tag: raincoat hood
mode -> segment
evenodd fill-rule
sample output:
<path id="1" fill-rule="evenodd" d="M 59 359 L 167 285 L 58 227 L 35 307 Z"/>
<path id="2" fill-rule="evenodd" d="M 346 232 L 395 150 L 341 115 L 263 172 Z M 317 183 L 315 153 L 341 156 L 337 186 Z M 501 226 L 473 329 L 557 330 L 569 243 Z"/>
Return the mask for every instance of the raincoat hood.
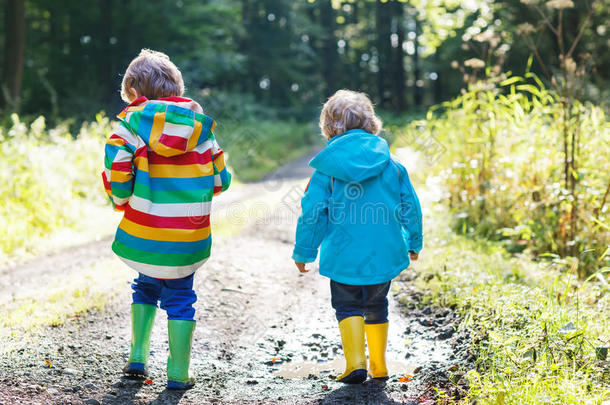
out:
<path id="1" fill-rule="evenodd" d="M 149 100 L 145 97 L 140 97 L 130 104 L 117 116 L 124 126 L 143 140 L 148 145 L 149 149 L 162 156 L 167 157 L 180 155 L 192 150 L 199 144 L 201 135 L 207 139 L 208 133 L 214 130 L 215 121 L 203 114 L 202 107 L 195 101 L 187 98 L 177 97 L 168 97 L 157 100 Z"/>
<path id="2" fill-rule="evenodd" d="M 295 262 L 308 263 L 315 261 L 320 249 L 319 273 L 339 283 L 351 285 L 372 285 L 388 282 L 409 266 L 409 251 L 419 252 L 422 247 L 422 229 L 421 208 L 405 167 L 390 157 L 387 141 L 363 130 L 351 130 L 330 140 L 327 147 L 309 163 L 315 168 L 301 202 L 302 213 L 298 221 L 293 256 Z"/>
<path id="3" fill-rule="evenodd" d="M 138 99 L 117 115 L 120 122 L 106 142 L 102 178 L 105 190 L 115 209 L 125 213 L 114 236 L 112 251 L 131 268 L 149 277 L 168 280 L 186 278 L 200 268 L 210 255 L 212 243 L 212 231 L 210 225 L 210 215 L 213 198 L 229 188 L 231 177 L 224 162 L 224 154 L 213 134 L 214 121 L 203 114 L 200 105 L 189 99 L 173 97 L 156 100 Z"/>
<path id="4" fill-rule="evenodd" d="M 390 153 L 388 144 L 384 139 L 360 129 L 352 129 L 329 140 L 326 148 L 310 161 L 310 166 L 327 175 L 348 182 L 360 182 L 380 174 L 390 161 Z"/>

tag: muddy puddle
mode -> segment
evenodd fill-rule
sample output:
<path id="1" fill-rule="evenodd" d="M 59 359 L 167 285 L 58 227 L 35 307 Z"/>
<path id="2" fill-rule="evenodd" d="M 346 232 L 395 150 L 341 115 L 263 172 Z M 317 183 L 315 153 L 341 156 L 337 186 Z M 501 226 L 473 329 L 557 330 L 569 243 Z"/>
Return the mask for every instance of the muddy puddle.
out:
<path id="1" fill-rule="evenodd" d="M 345 364 L 343 358 L 337 358 L 328 362 L 296 362 L 288 363 L 279 368 L 280 369 L 272 374 L 276 377 L 281 377 L 286 379 L 307 378 L 312 375 L 320 377 L 327 376 L 333 377 L 343 372 Z M 412 375 L 417 366 L 404 362 L 387 359 L 388 372 L 393 375 L 397 374 L 402 375 L 407 374 Z"/>
<path id="2" fill-rule="evenodd" d="M 291 352 L 291 345 L 297 354 L 300 346 L 301 359 L 292 357 L 289 362 L 279 358 L 273 358 L 271 370 L 274 377 L 280 377 L 286 379 L 310 379 L 314 377 L 327 377 L 331 378 L 342 373 L 345 367 L 345 362 L 342 352 L 339 331 L 331 316 L 323 316 L 305 329 L 305 333 L 313 326 L 317 326 L 317 332 L 312 333 L 306 343 L 301 346 L 297 342 L 287 343 L 282 346 L 283 352 Z M 448 341 L 437 340 L 413 331 L 410 325 L 412 320 L 405 319 L 395 302 L 390 302 L 390 325 L 387 354 L 387 365 L 390 376 L 411 376 L 426 363 L 437 361 L 446 361 L 452 352 L 451 346 Z"/>

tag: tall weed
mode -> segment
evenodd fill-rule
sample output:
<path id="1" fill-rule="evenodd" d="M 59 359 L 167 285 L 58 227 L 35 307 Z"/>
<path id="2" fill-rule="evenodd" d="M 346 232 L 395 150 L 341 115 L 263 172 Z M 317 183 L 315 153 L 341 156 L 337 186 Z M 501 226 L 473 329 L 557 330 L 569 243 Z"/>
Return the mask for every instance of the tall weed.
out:
<path id="1" fill-rule="evenodd" d="M 603 109 L 589 103 L 573 102 L 570 122 L 571 130 L 579 133 L 576 156 L 578 160 L 574 190 L 566 189 L 563 179 L 564 169 L 563 140 L 565 106 L 557 94 L 546 89 L 538 78 L 530 73 L 527 78 L 511 77 L 497 86 L 487 83 L 476 84 L 458 98 L 432 108 L 425 119 L 413 122 L 404 129 L 403 139 L 434 138 L 444 145 L 446 151 L 431 169 L 440 176 L 447 192 L 446 199 L 454 214 L 454 227 L 460 233 L 481 235 L 490 239 L 503 241 L 509 251 L 519 252 L 527 249 L 536 254 L 557 258 L 570 257 L 569 262 L 581 277 L 609 264 L 610 226 L 610 174 L 610 122 Z M 570 214 L 574 209 L 578 211 L 578 218 Z"/>
<path id="2" fill-rule="evenodd" d="M 17 115 L 13 113 L 11 126 L 6 129 L 0 128 L 0 257 L 18 249 L 23 249 L 27 241 L 49 233 L 59 228 L 72 226 L 88 214 L 84 202 L 102 204 L 105 198 L 101 184 L 100 176 L 105 138 L 111 131 L 110 120 L 99 114 L 95 122 L 84 124 L 75 138 L 70 134 L 66 125 L 61 125 L 47 130 L 44 117 L 39 117 L 29 125 L 20 121 Z"/>

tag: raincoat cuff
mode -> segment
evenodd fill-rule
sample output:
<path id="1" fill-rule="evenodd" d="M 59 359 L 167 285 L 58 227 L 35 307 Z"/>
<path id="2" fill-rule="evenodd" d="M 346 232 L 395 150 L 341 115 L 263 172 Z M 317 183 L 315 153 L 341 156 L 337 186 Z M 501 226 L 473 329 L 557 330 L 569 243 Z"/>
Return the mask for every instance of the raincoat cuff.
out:
<path id="1" fill-rule="evenodd" d="M 423 238 L 419 237 L 421 238 L 410 239 L 409 242 L 409 251 L 413 251 L 417 253 L 418 253 L 422 250 L 423 244 L 422 240 Z"/>
<path id="2" fill-rule="evenodd" d="M 296 245 L 293 252 L 292 259 L 296 262 L 305 263 L 309 263 L 314 262 L 317 256 L 318 249 L 308 248 Z"/>

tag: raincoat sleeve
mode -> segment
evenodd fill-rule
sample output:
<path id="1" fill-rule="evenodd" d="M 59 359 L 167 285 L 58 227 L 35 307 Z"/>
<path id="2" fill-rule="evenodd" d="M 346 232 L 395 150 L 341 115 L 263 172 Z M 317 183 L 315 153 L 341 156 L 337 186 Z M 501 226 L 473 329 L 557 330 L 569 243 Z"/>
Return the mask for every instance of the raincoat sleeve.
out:
<path id="1" fill-rule="evenodd" d="M 114 133 L 107 141 L 105 147 L 105 169 L 102 175 L 105 190 L 115 210 L 123 212 L 133 192 L 134 180 L 134 162 L 135 146 L 131 145 L 125 138 Z"/>
<path id="2" fill-rule="evenodd" d="M 330 179 L 329 177 L 315 170 L 304 195 L 301 200 L 301 205 L 302 213 L 297 222 L 296 241 L 292 257 L 296 262 L 307 263 L 315 261 L 318 253 L 318 249 L 326 233 L 328 225 L 328 214 L 329 200 L 331 196 Z"/>
<path id="3" fill-rule="evenodd" d="M 420 252 L 423 246 L 422 212 L 419 200 L 415 191 L 410 181 L 407 170 L 401 165 L 399 165 L 400 177 L 400 193 L 401 197 L 400 220 L 402 227 L 402 232 L 409 251 Z"/>
<path id="4" fill-rule="evenodd" d="M 225 164 L 224 153 L 212 135 L 212 161 L 214 173 L 214 189 L 213 193 L 215 197 L 216 196 L 223 192 L 227 190 L 230 185 L 231 181 L 231 175 L 226 168 Z"/>

